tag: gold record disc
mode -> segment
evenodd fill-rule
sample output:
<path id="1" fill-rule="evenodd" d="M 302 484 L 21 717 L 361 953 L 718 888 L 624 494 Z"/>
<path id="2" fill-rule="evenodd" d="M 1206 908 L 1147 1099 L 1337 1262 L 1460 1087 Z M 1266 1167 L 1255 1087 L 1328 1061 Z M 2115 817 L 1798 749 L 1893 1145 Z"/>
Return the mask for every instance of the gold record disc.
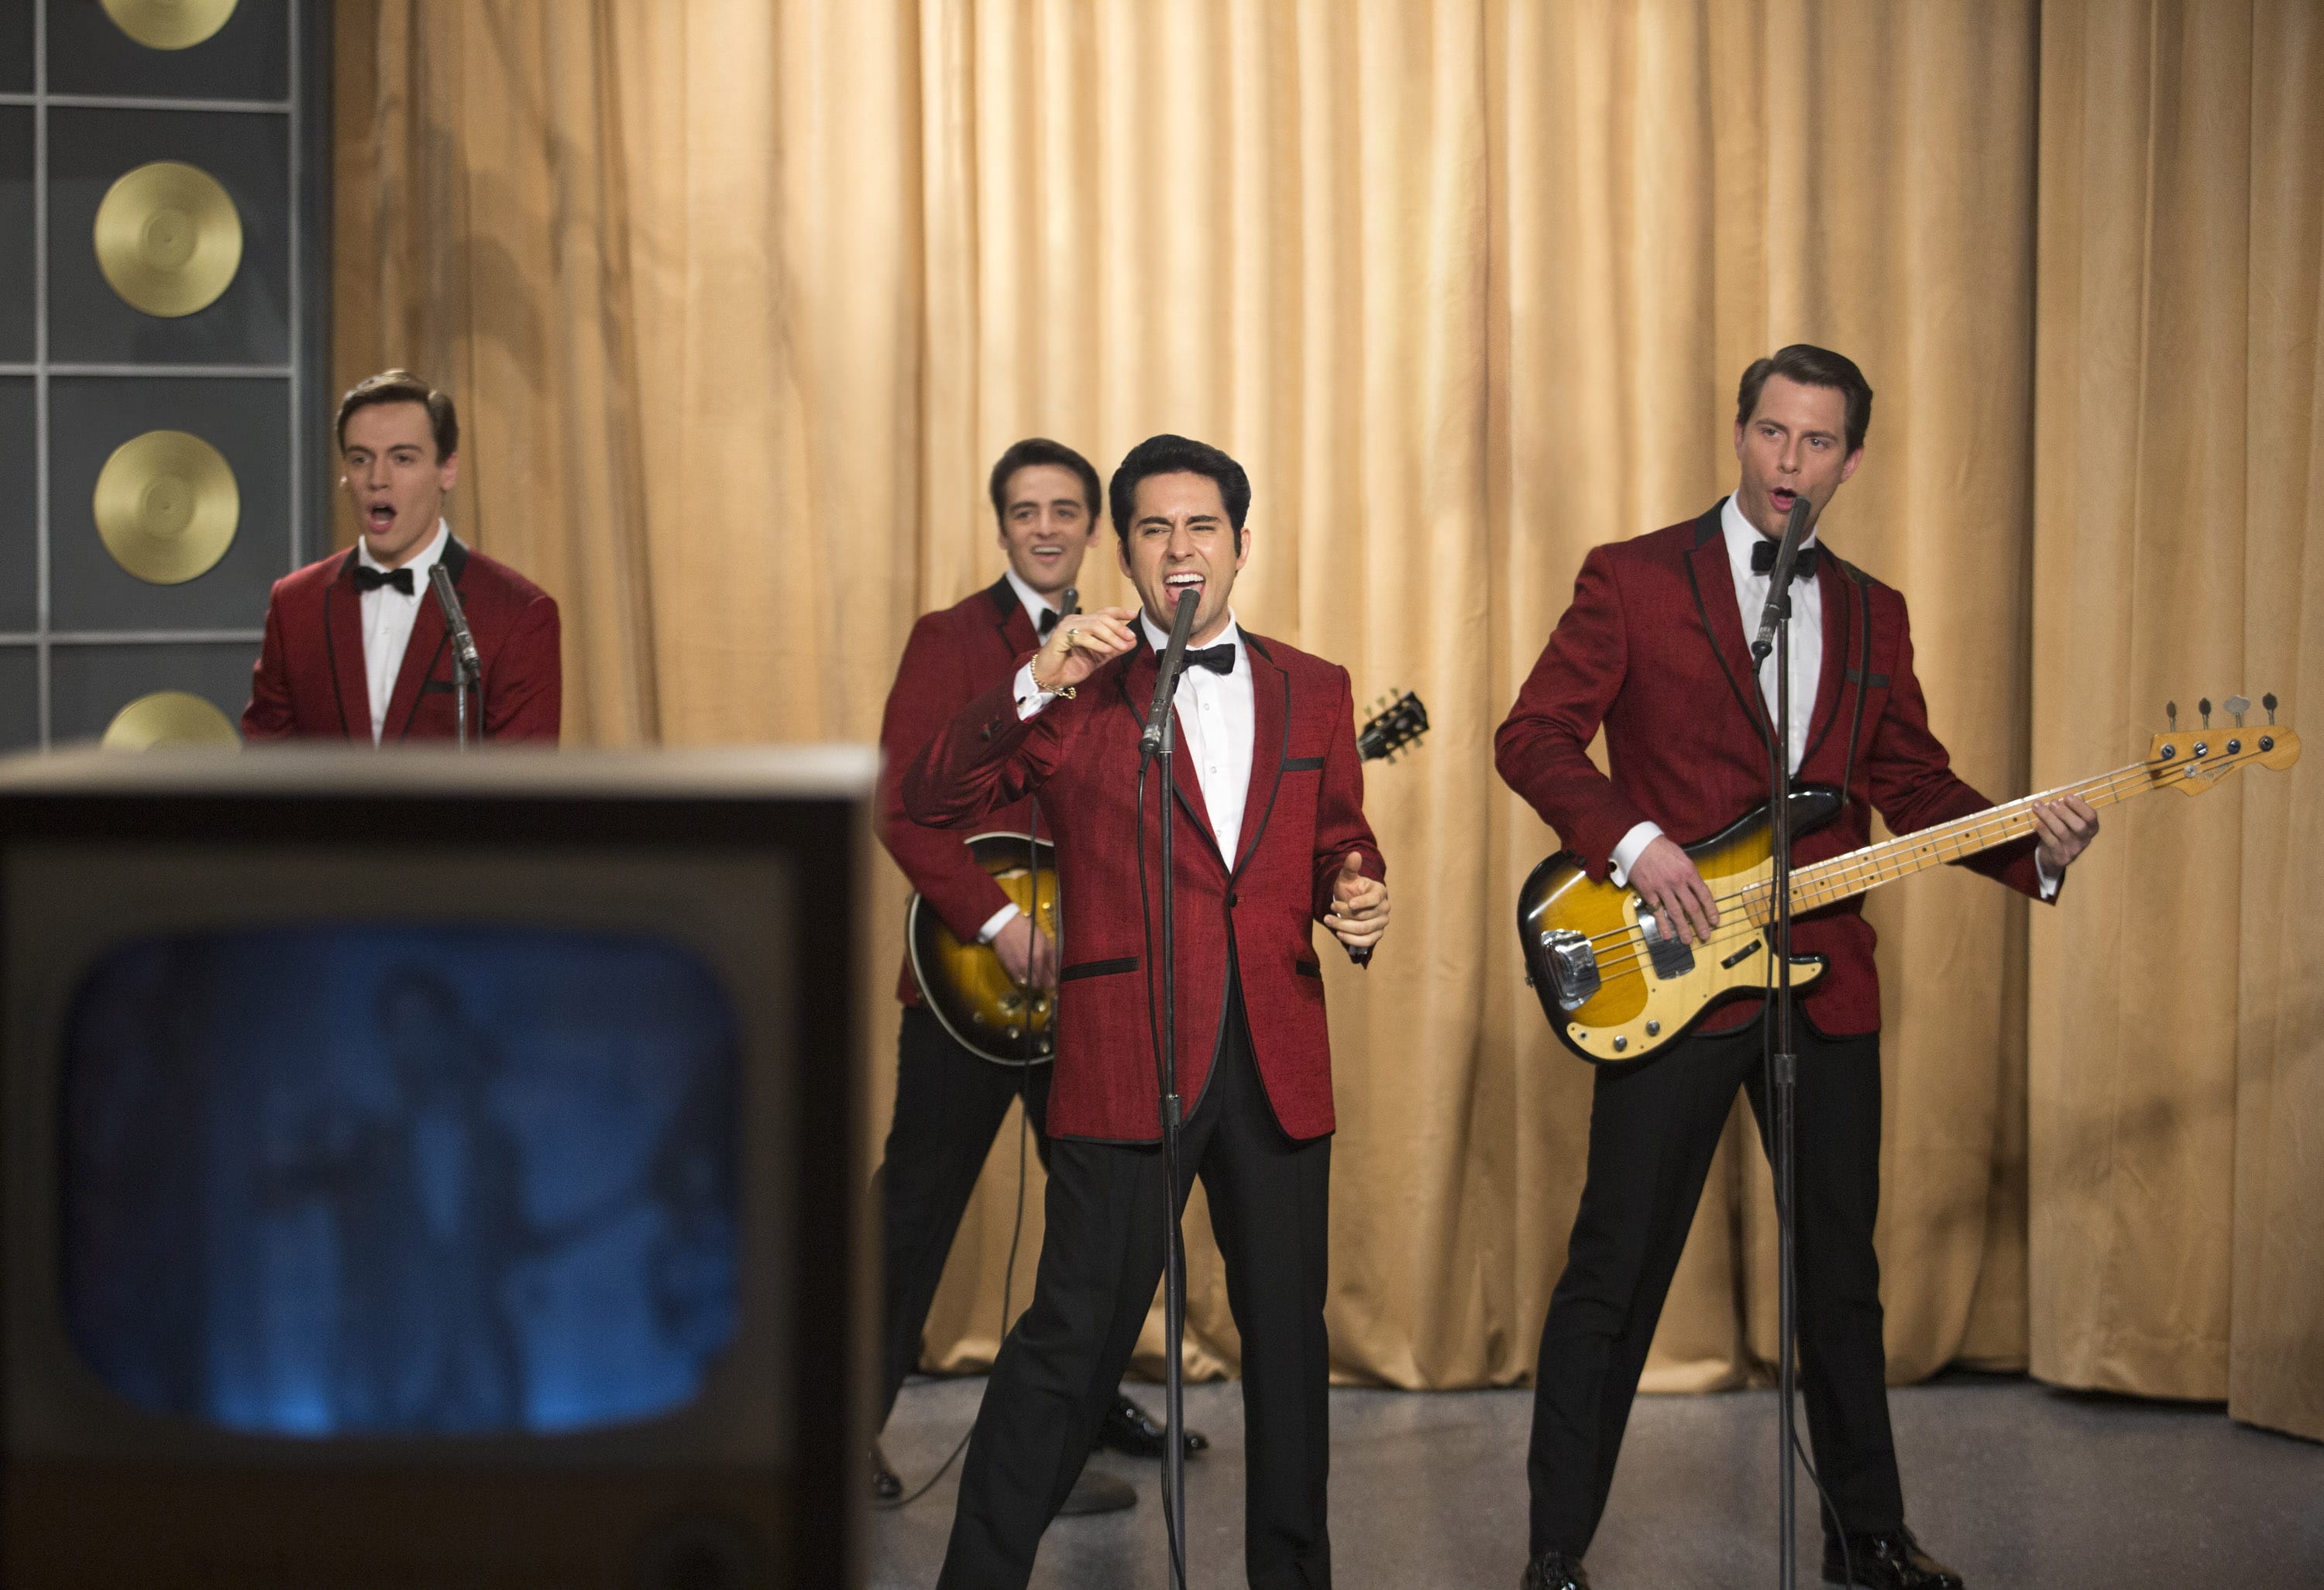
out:
<path id="1" fill-rule="evenodd" d="M 215 566 L 232 543 L 239 522 L 239 492 L 234 473 L 223 455 L 201 438 L 178 430 L 155 430 L 135 437 L 115 450 L 99 473 L 93 495 L 93 513 L 97 531 L 110 555 L 127 573 L 153 584 L 174 584 L 192 580 Z"/>
<path id="2" fill-rule="evenodd" d="M 145 694 L 129 703 L 112 720 L 99 742 L 104 749 L 140 750 L 173 747 L 238 746 L 241 740 L 234 725 L 216 705 L 198 695 L 180 691 L 166 690 Z"/>
<path id="3" fill-rule="evenodd" d="M 238 212 L 227 191 L 206 171 L 182 162 L 163 161 L 141 165 L 122 175 L 110 188 L 97 209 L 93 228 L 94 250 L 103 275 L 119 296 L 136 309 L 161 318 L 191 315 L 215 302 L 234 280 L 243 253 L 244 235 Z"/>
<path id="4" fill-rule="evenodd" d="M 104 10 L 122 32 L 139 43 L 156 50 L 175 51 L 200 43 L 215 34 L 235 13 L 238 0 L 102 0 Z"/>

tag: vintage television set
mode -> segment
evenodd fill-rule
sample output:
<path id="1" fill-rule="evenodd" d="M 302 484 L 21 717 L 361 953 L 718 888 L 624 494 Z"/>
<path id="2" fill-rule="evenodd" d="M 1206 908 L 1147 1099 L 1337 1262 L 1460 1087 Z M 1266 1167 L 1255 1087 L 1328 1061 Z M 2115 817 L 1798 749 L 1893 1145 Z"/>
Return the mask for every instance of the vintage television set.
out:
<path id="1" fill-rule="evenodd" d="M 76 753 L 0 763 L 0 1572 L 9 1586 L 391 1586 L 661 1590 L 853 1584 L 861 1572 L 863 1351 L 871 1286 L 856 1088 L 870 752 L 818 749 L 735 753 Z"/>

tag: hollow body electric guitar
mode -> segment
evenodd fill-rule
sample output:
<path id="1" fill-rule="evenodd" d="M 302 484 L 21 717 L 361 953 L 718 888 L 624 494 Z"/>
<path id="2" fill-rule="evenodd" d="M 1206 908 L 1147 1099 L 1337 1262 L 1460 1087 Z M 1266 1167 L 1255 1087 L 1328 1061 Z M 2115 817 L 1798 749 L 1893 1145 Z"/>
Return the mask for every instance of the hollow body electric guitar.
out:
<path id="1" fill-rule="evenodd" d="M 1536 866 L 1519 893 L 1517 922 L 1528 979 L 1556 1035 L 1576 1054 L 1597 1064 L 1635 1061 L 1676 1042 L 1719 1006 L 1772 986 L 1774 895 L 1770 806 L 1764 801 L 1722 832 L 1683 848 L 1711 889 L 1720 917 L 1706 941 L 1689 945 L 1658 921 L 1634 891 L 1590 878 L 1575 854 L 1561 850 Z M 1790 894 L 1795 917 L 1941 863 L 1956 861 L 2036 832 L 2033 804 L 2077 794 L 2094 807 L 2116 804 L 2152 790 L 2175 788 L 2188 796 L 2204 793 L 2247 762 L 2284 769 L 2299 758 L 2297 734 L 2274 723 L 2275 697 L 2269 695 L 2267 726 L 2242 727 L 2243 699 L 2227 703 L 2236 726 L 2155 735 L 2146 759 L 2112 772 L 1794 869 Z M 1803 786 L 1792 793 L 1794 835 L 1829 822 L 1841 808 L 1843 793 L 1828 786 Z M 1820 956 L 1794 957 L 1792 987 L 1811 986 L 1825 969 Z"/>
<path id="2" fill-rule="evenodd" d="M 1054 1058 L 1056 992 L 1019 987 L 990 945 L 962 942 L 917 892 L 908 906 L 907 938 L 910 969 L 929 1008 L 950 1035 L 969 1051 L 993 1063 L 1013 1066 L 1046 1063 Z M 1014 905 L 1036 921 L 1054 943 L 1062 944 L 1059 891 L 1051 842 L 1020 833 L 991 832 L 964 841 L 973 861 L 993 878 Z M 1403 691 L 1380 707 L 1356 736 L 1361 759 L 1395 761 L 1400 753 L 1418 747 L 1429 726 L 1426 709 L 1415 694 Z"/>

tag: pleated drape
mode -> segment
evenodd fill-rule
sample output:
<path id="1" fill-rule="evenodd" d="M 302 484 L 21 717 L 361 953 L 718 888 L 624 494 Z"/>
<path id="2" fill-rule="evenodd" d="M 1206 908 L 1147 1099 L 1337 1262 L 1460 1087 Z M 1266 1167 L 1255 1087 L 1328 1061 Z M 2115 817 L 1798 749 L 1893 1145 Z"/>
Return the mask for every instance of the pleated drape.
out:
<path id="1" fill-rule="evenodd" d="M 1349 666 L 1360 695 L 1417 689 L 1437 727 L 1418 756 L 1370 772 L 1367 804 L 1389 859 L 1397 924 L 1370 973 L 1326 960 L 1339 1101 L 1330 1327 L 1342 1377 L 1410 1387 L 1507 1383 L 1525 1377 L 1581 1181 L 1590 1079 L 1552 1040 L 1520 976 L 1509 923 L 1516 883 L 1555 839 L 1494 779 L 1487 740 L 1560 611 L 1587 547 L 1700 513 L 1730 483 L 1733 384 L 1751 357 L 1801 338 L 1849 351 L 1879 391 L 1868 454 L 1826 528 L 1836 547 L 1907 593 L 1934 721 L 1964 775 L 1998 798 L 2131 760 L 2166 695 L 2307 694 L 2324 629 L 2318 318 L 2324 290 L 2317 19 L 2309 6 L 1315 0 L 824 1 L 348 0 L 338 18 L 335 368 L 422 367 L 461 399 L 469 438 L 455 524 L 565 602 L 569 737 L 604 744 L 870 738 L 909 620 L 990 580 L 998 565 L 982 472 L 1010 439 L 1056 435 L 1108 466 L 1139 437 L 1167 427 L 1228 446 L 1257 485 L 1240 618 Z M 2232 1400 L 2238 1415 L 2324 1436 L 2324 1219 L 2315 1199 L 2324 936 L 2297 914 L 2319 825 L 2308 768 L 2122 811 L 2052 912 L 1950 871 L 1875 896 L 1886 995 L 1883 1249 L 1892 1372 L 1906 1379 L 1963 1357 L 2077 1384 Z M 1648 1374 L 1664 1390 L 1739 1383 L 1773 1356 L 1773 1239 L 1764 1165 L 1740 1116 L 1714 1170 Z M 932 1365 L 973 1367 L 994 1345 L 1016 1187 L 1013 1126 L 965 1223 L 927 1339 Z M 1196 1370 L 1231 1370 L 1237 1346 L 1197 1197 L 1190 1311 Z M 1081 580 L 1087 603 L 1127 590 L 1104 537 Z M 1037 1164 L 1013 1299 L 1023 1304 L 1040 1235 Z M 879 928 L 894 943 L 905 885 L 890 876 Z M 882 1126 L 893 1062 L 867 1054 Z"/>
<path id="2" fill-rule="evenodd" d="M 2311 5 L 2044 5 L 2035 473 L 2034 776 L 2048 783 L 2143 746 L 2175 698 L 2183 725 L 2234 694 L 2306 703 L 2324 683 L 2324 14 Z M 2193 804 L 2166 796 L 2124 809 L 2065 911 L 2039 914 L 2032 946 L 2030 1346 L 2034 1373 L 2067 1384 L 2228 1401 L 2237 1417 L 2324 1438 L 2324 933 L 2311 910 L 2324 832 L 2312 764 L 2230 784 Z"/>

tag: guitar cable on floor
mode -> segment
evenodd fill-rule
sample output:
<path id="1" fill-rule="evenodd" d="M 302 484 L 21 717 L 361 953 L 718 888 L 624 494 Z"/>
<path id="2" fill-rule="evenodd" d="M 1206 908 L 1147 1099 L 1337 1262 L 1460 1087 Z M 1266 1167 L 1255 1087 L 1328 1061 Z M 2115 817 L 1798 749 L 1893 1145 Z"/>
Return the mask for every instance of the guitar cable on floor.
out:
<path id="1" fill-rule="evenodd" d="M 1028 1173 L 1028 1147 L 1029 1140 L 1029 1063 L 1019 1067 L 1019 1138 L 1018 1147 L 1018 1168 L 1011 1239 L 1004 1272 L 1004 1285 L 996 1344 L 996 1356 L 1012 1324 L 1013 1275 L 1020 1247 Z M 1032 936 L 1028 941 L 1028 972 L 1033 970 L 1029 960 L 1038 943 L 1040 896 L 1038 843 L 1038 804 L 1028 825 L 1028 880 L 1032 909 L 1028 913 Z M 899 1511 L 913 1503 L 933 1488 L 961 1457 L 973 1432 L 973 1420 L 934 1473 L 920 1485 L 893 1501 L 874 1503 L 875 1511 Z M 1050 1019 L 1055 1025 L 1057 1015 L 1053 1005 Z M 1060 962 L 1063 946 L 1056 951 Z"/>

